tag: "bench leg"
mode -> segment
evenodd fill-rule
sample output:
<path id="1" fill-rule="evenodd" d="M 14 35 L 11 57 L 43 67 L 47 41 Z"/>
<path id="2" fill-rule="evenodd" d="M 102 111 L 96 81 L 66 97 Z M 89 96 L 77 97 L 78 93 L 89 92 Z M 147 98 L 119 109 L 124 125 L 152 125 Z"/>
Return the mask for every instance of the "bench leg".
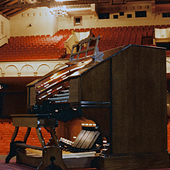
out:
<path id="1" fill-rule="evenodd" d="M 29 136 L 31 129 L 31 127 L 29 127 L 28 126 L 27 131 L 24 137 L 24 142 L 25 144 Z"/>
<path id="2" fill-rule="evenodd" d="M 19 127 L 18 126 L 16 127 L 15 128 L 13 135 L 11 139 L 10 147 L 10 151 L 5 160 L 5 163 L 9 163 L 10 159 L 15 156 L 16 156 L 16 149 L 17 149 L 15 145 L 15 142 L 14 141 L 18 133 Z"/>
<path id="3" fill-rule="evenodd" d="M 59 144 L 58 138 L 55 131 L 55 127 L 50 127 L 50 132 L 52 137 L 54 141 L 55 146 L 52 146 L 48 148 L 44 148 L 43 150 L 43 154 L 42 161 L 38 168 L 36 169 L 39 170 L 50 169 L 54 169 L 54 167 L 58 167 L 59 169 L 59 167 L 63 170 L 67 170 L 67 168 L 64 162 L 63 163 L 62 155 L 62 151 Z"/>
<path id="4" fill-rule="evenodd" d="M 5 160 L 5 163 L 9 163 L 10 159 L 15 156 L 16 156 L 16 151 L 17 147 L 15 146 L 14 142 L 11 142 L 10 145 L 10 151 Z"/>
<path id="5" fill-rule="evenodd" d="M 40 142 L 43 148 L 46 146 L 45 143 L 44 139 L 41 132 L 41 128 L 40 127 L 36 129 L 37 135 Z"/>
<path id="6" fill-rule="evenodd" d="M 5 160 L 5 163 L 9 163 L 10 159 L 18 154 L 17 153 L 16 151 L 19 149 L 16 145 L 16 143 L 24 143 L 21 141 L 14 141 L 16 142 L 11 142 L 10 145 L 10 151 Z"/>
<path id="7" fill-rule="evenodd" d="M 50 168 L 55 169 L 56 167 L 60 168 L 59 167 L 63 170 L 67 170 L 67 168 L 62 159 L 62 152 L 58 147 L 54 146 L 53 147 L 45 148 L 44 147 L 42 161 L 38 168 L 36 169 L 39 170 L 52 169 Z"/>
<path id="8" fill-rule="evenodd" d="M 55 131 L 55 127 L 50 127 L 50 129 L 51 135 L 53 139 L 56 146 L 59 147 L 60 147 L 59 141 Z"/>

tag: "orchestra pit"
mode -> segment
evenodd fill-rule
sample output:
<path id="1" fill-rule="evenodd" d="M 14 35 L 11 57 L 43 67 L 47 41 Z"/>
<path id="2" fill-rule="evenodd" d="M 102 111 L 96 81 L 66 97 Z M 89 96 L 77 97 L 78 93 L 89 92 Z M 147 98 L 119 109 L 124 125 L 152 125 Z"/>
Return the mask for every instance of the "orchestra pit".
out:
<path id="1" fill-rule="evenodd" d="M 170 170 L 170 0 L 39 0 L 0 0 L 0 132 L 0 170 L 104 170 L 125 170 L 148 169 Z"/>

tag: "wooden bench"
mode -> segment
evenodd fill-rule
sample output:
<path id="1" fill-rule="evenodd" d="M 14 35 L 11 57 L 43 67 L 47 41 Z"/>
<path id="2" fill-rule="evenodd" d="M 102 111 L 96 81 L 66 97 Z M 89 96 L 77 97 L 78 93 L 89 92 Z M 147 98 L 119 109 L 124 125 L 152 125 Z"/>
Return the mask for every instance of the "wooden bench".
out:
<path id="1" fill-rule="evenodd" d="M 15 130 L 11 139 L 10 147 L 10 151 L 7 157 L 6 158 L 5 162 L 8 163 L 12 157 L 16 156 L 16 162 L 26 164 L 35 167 L 37 167 L 37 170 L 43 170 L 53 164 L 62 168 L 62 170 L 67 170 L 67 168 L 62 159 L 62 152 L 60 146 L 59 148 L 59 143 L 55 131 L 55 127 L 59 126 L 58 125 L 58 121 L 54 118 L 46 117 L 45 116 L 39 117 L 35 114 L 14 114 L 16 115 L 11 115 L 13 119 L 13 125 L 15 126 Z M 31 129 L 32 128 L 36 128 L 37 135 L 42 147 L 40 147 L 32 145 L 27 145 L 26 143 L 30 133 Z M 43 137 L 41 131 L 41 127 L 47 128 L 49 129 L 47 129 L 54 141 L 54 145 L 52 146 L 48 146 L 46 145 Z M 17 136 L 19 129 L 19 127 L 27 127 L 27 130 L 23 141 L 14 141 Z M 38 156 L 30 156 L 26 154 L 26 148 L 30 148 L 36 150 L 41 150 L 42 154 Z"/>

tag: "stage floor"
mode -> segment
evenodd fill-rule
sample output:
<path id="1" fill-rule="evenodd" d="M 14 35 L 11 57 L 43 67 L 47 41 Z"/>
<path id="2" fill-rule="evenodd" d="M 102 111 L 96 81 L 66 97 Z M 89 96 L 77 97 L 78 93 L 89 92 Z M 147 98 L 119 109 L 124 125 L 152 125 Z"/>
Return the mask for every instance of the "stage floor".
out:
<path id="1" fill-rule="evenodd" d="M 21 164 L 16 164 L 16 157 L 12 158 L 9 163 L 5 163 L 5 161 L 6 155 L 0 155 L 0 170 L 36 170 L 36 168 L 35 168 Z M 95 168 L 84 168 L 82 169 L 68 169 L 71 170 L 98 170 Z"/>
<path id="2" fill-rule="evenodd" d="M 31 167 L 21 164 L 16 164 L 16 158 L 15 157 L 10 160 L 10 163 L 5 163 L 5 161 L 6 155 L 0 155 L 0 170 L 36 170 L 36 168 Z"/>
<path id="3" fill-rule="evenodd" d="M 10 160 L 10 163 L 5 163 L 5 161 L 6 155 L 0 155 L 0 170 L 36 170 L 36 168 L 35 168 L 21 164 L 16 164 L 16 159 L 15 157 Z M 69 169 L 72 170 L 96 170 L 96 168 L 86 168 L 84 169 Z M 162 169 L 156 169 L 159 170 L 170 170 L 170 168 L 164 168 Z"/>

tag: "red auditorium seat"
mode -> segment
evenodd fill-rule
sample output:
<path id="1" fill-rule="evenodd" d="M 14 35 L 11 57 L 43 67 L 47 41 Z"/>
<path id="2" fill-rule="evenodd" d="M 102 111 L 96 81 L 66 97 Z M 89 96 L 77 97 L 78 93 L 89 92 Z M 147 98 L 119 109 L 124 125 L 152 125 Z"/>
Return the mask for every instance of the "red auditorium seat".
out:
<path id="1" fill-rule="evenodd" d="M 142 32 L 143 30 L 143 26 L 139 26 L 138 29 L 138 31 Z"/>
<path id="2" fill-rule="evenodd" d="M 146 31 L 150 30 L 150 29 L 149 25 L 145 25 L 144 27 L 144 31 Z"/>
<path id="3" fill-rule="evenodd" d="M 137 32 L 138 28 L 139 27 L 135 26 L 133 27 L 133 31 Z"/>
<path id="4" fill-rule="evenodd" d="M 160 28 L 167 28 L 167 26 L 165 25 L 161 25 Z"/>

